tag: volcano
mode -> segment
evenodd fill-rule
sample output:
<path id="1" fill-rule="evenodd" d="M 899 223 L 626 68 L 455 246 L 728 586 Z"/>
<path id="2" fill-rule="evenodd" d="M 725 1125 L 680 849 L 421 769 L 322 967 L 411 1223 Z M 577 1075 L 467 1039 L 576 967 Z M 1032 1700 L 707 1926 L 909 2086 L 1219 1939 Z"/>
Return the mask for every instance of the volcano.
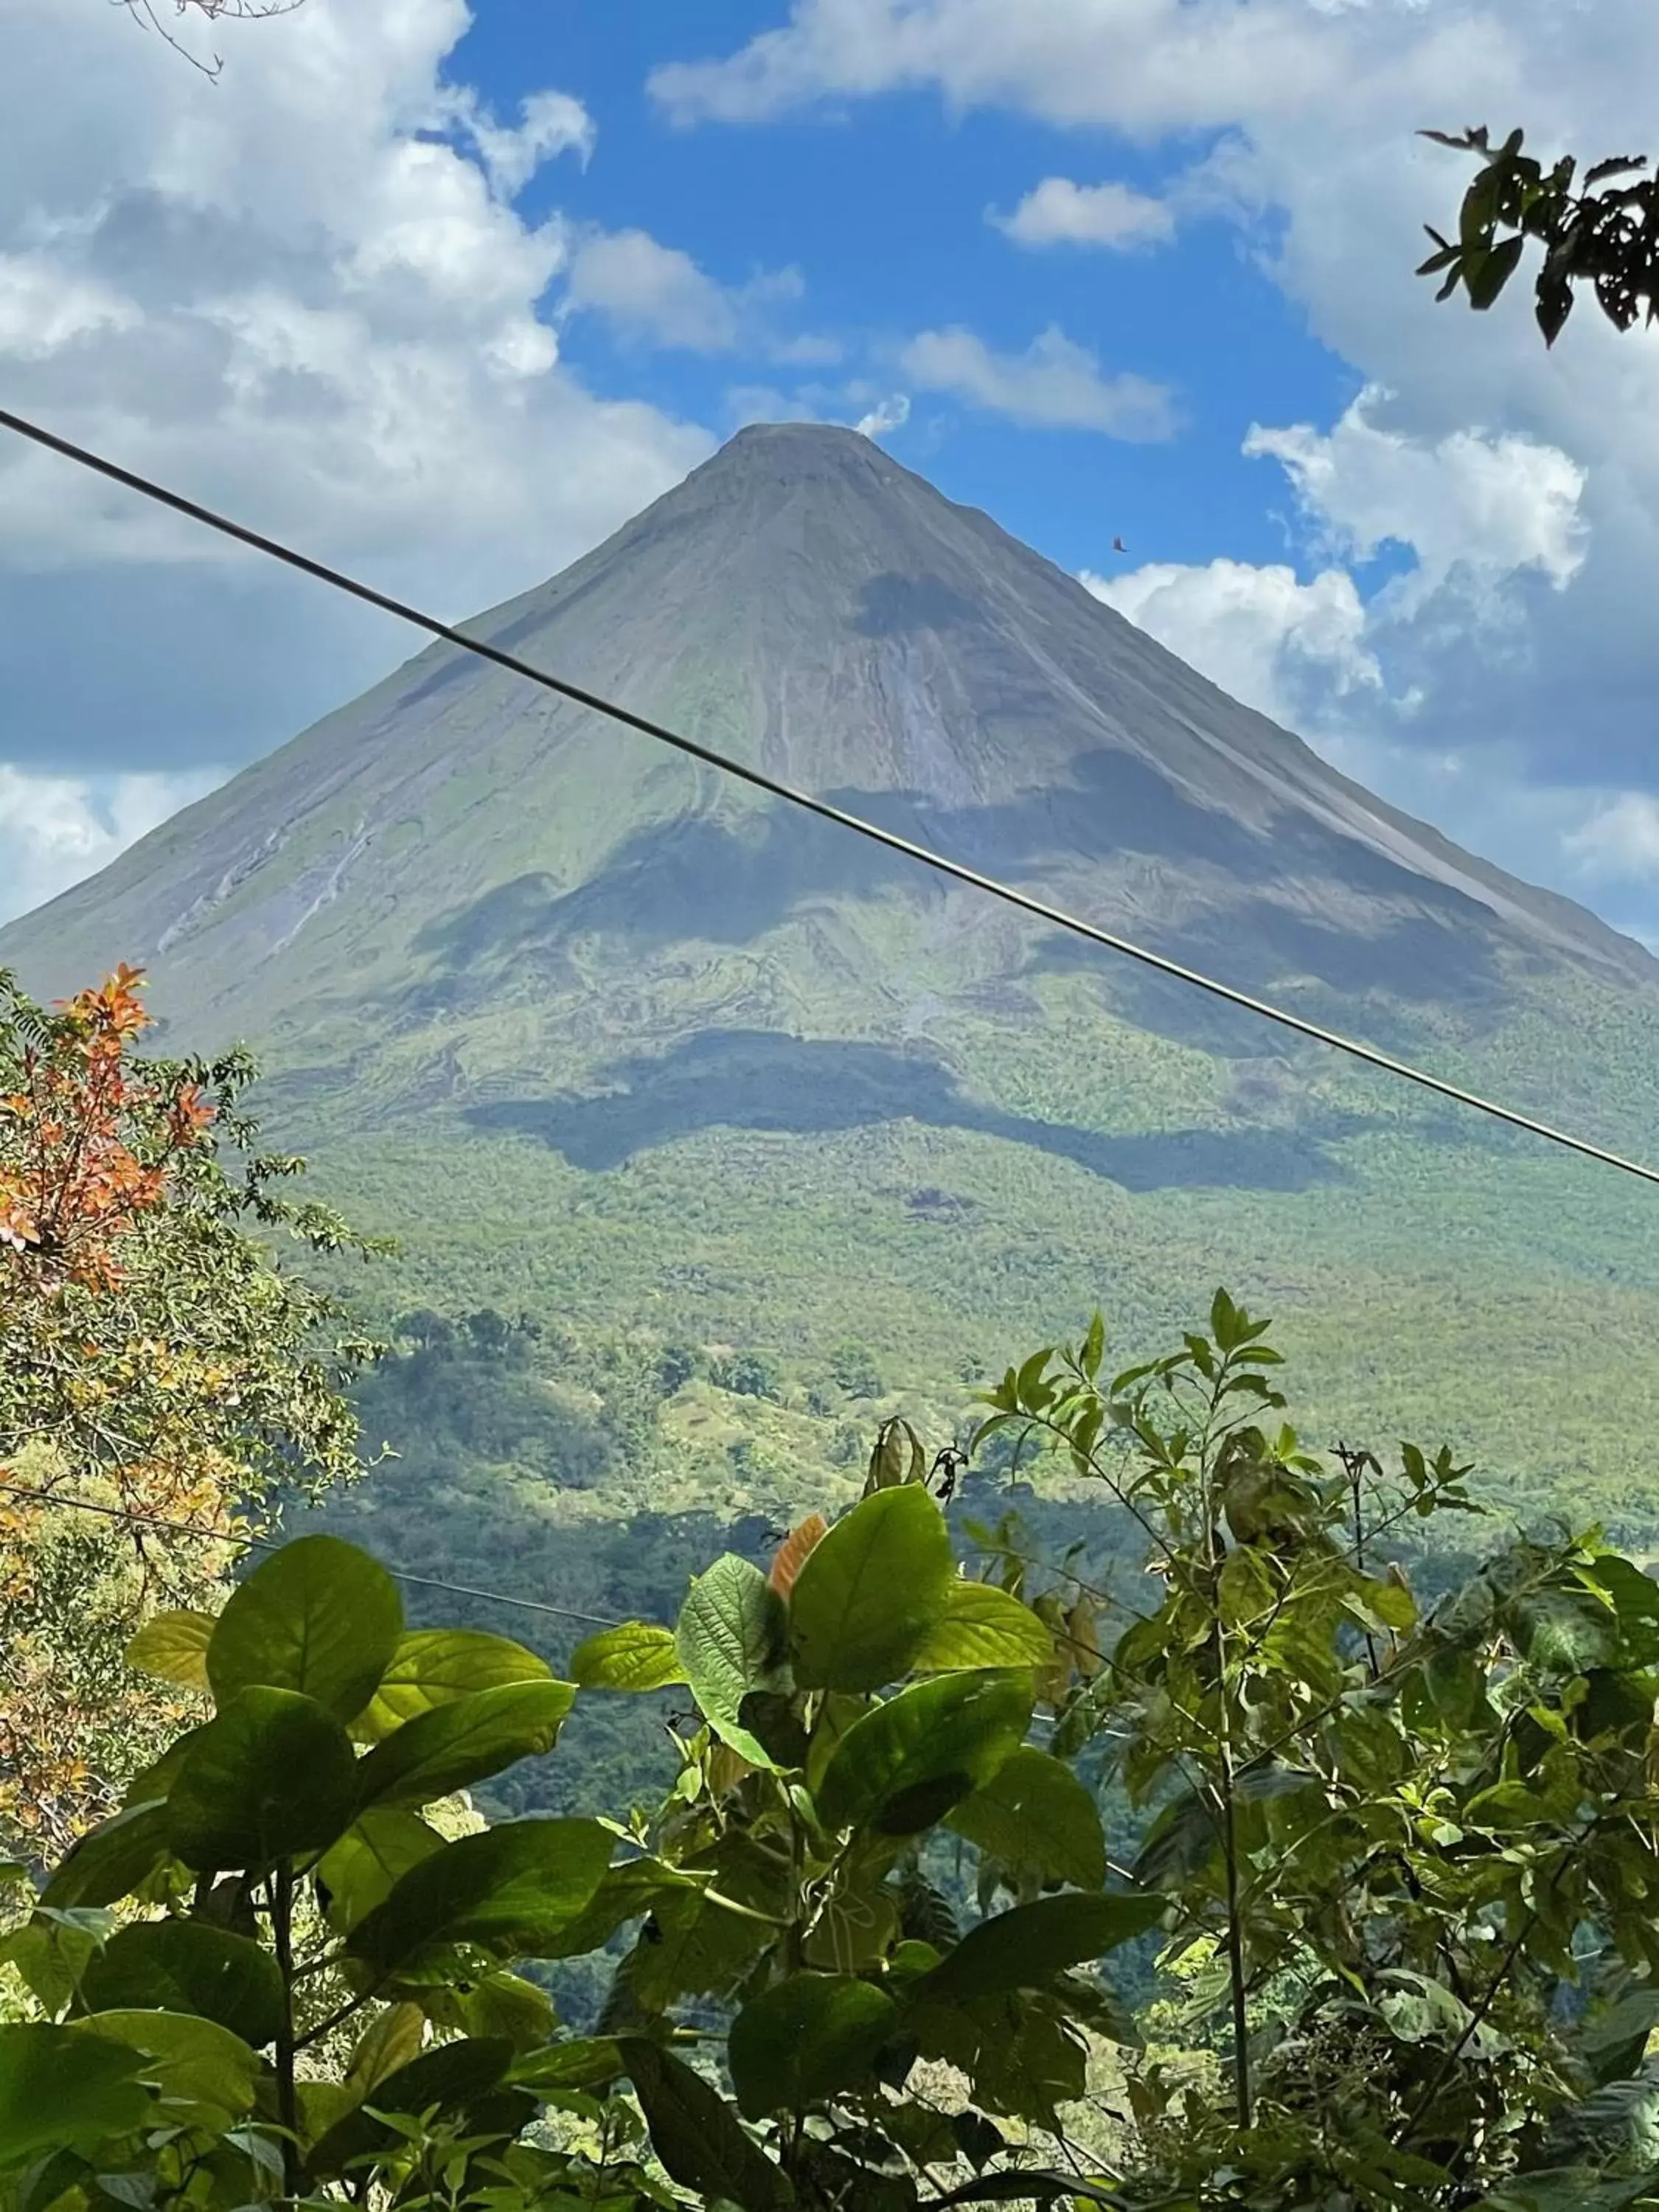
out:
<path id="1" fill-rule="evenodd" d="M 169 1048 L 249 1037 L 263 1057 L 267 1116 L 375 1226 L 403 1236 L 404 1290 L 556 1309 L 600 1325 L 764 1346 L 806 1378 L 827 1342 L 882 1336 L 907 1384 L 925 1394 L 1106 1304 L 1136 1331 L 1201 1304 L 1216 1278 L 1285 1312 L 1331 1417 L 1376 1417 L 1385 1370 L 1433 1418 L 1462 1413 L 1491 1453 L 1535 1475 L 1540 1407 L 1570 1397 L 1569 1449 L 1589 1454 L 1610 1392 L 1646 1401 L 1659 1261 L 1613 1179 L 1514 1140 L 805 815 L 447 645 L 438 645 L 133 847 L 106 871 L 0 933 L 0 958 L 41 994 L 72 989 L 123 958 L 146 966 Z M 1638 1152 L 1659 1143 L 1659 963 L 1571 902 L 1520 882 L 1369 794 L 1291 733 L 1229 697 L 981 513 L 953 503 L 855 432 L 756 426 L 562 575 L 469 623 L 472 634 L 862 815 L 1242 987 Z M 1524 1381 L 1451 1387 L 1448 1328 L 1470 1362 L 1524 1362 Z"/>

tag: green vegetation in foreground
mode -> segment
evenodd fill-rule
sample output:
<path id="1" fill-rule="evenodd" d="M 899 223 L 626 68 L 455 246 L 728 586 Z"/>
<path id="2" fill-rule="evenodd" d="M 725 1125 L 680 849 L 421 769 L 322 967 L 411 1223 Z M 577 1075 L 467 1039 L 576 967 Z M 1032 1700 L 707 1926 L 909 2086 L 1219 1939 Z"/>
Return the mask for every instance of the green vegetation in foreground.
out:
<path id="1" fill-rule="evenodd" d="M 6 2212 L 240 2212 L 251 2203 L 377 2206 L 387 2212 L 899 2212 L 997 2202 L 1146 2212 L 1550 2212 L 1659 2204 L 1647 2044 L 1659 2020 L 1659 1802 L 1653 1786 L 1659 1587 L 1593 1535 L 1498 1539 L 1431 1605 L 1402 1569 L 1400 1530 L 1481 1511 L 1450 1453 L 1313 1458 L 1290 1427 L 1268 1328 L 1221 1293 L 1176 1351 L 1111 1377 L 1099 1319 L 1077 1349 L 1037 1351 L 989 1392 L 981 1445 L 1039 1431 L 1136 1522 L 1139 1607 L 1080 1583 L 1039 1590 L 1003 1536 L 979 1533 L 980 1573 L 962 1574 L 938 1498 L 957 1472 L 897 1422 L 884 1428 L 855 1504 L 800 1522 L 761 1565 L 726 1553 L 692 1577 L 673 1626 L 641 1618 L 586 1637 L 560 1678 L 526 1645 L 465 1627 L 410 1628 L 395 1583 L 366 1551 L 315 1534 L 265 1558 L 215 1614 L 173 1609 L 145 1622 L 129 1662 L 196 1705 L 195 1723 L 130 1784 L 124 1807 L 52 1867 L 12 1866 L 0 2058 L 0 2204 Z M 455 1799 L 553 1751 L 574 1710 L 667 1697 L 676 1773 L 659 1803 L 481 1826 Z M 573 2032 L 548 1999 L 550 1972 L 575 1961 L 605 1978 L 599 2019 Z"/>

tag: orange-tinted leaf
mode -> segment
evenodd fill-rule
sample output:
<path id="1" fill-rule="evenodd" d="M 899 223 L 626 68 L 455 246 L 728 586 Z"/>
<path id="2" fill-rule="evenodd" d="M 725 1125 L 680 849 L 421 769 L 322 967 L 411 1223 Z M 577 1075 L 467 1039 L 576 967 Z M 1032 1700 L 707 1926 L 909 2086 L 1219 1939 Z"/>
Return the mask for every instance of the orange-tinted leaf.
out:
<path id="1" fill-rule="evenodd" d="M 822 1513 L 813 1512 L 791 1532 L 775 1556 L 769 1578 L 773 1589 L 787 1599 L 803 1565 L 815 1547 L 828 1532 L 828 1523 Z"/>

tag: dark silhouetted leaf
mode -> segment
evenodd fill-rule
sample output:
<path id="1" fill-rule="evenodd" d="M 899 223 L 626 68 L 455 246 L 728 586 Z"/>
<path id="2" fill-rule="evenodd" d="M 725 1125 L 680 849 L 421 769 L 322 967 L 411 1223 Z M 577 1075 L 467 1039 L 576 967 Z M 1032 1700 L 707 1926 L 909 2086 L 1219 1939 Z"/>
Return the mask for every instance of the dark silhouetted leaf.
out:
<path id="1" fill-rule="evenodd" d="M 258 1942 L 199 1920 L 168 1918 L 131 1924 L 116 1931 L 104 1949 L 89 1962 L 82 1984 L 82 1998 L 89 2009 L 101 2012 L 151 2006 L 216 2021 L 254 2049 L 270 2043 L 279 2032 L 283 2010 L 282 1978 L 274 1958 Z"/>
<path id="2" fill-rule="evenodd" d="M 741 2207 L 743 2212 L 773 2212 L 791 2201 L 793 2193 L 785 2178 L 745 2133 L 719 2093 L 682 2061 L 658 2045 L 636 2037 L 622 2040 L 623 2057 L 646 2119 L 653 2149 L 668 2175 L 685 2189 Z"/>
<path id="3" fill-rule="evenodd" d="M 172 1856 L 166 1804 L 158 1801 L 135 1804 L 94 1828 L 74 1847 L 53 1874 L 41 1896 L 41 1904 L 56 1908 L 109 1905 L 131 1894 Z"/>
<path id="4" fill-rule="evenodd" d="M 130 2048 L 98 2040 L 63 2027 L 33 2024 L 0 2027 L 0 2170 L 13 2168 L 46 2152 L 72 2148 L 86 2151 L 142 2125 L 154 2106 L 139 2078 L 143 2059 Z"/>
<path id="5" fill-rule="evenodd" d="M 350 1825 L 356 1802 L 356 1762 L 343 1727 L 319 1704 L 300 1692 L 252 1686 L 239 1692 L 210 1723 L 196 1735 L 167 1802 L 167 1832 L 174 1855 L 198 1871 L 264 1869 L 281 1857 L 328 1846 Z"/>
<path id="6" fill-rule="evenodd" d="M 750 2000 L 739 2013 L 729 2033 L 728 2060 L 741 2111 L 752 2121 L 774 2112 L 801 2111 L 851 2087 L 867 2074 L 878 2051 L 893 2032 L 898 2014 L 891 1999 L 870 1984 L 842 1976 L 809 1973 L 793 1976 Z"/>
<path id="7" fill-rule="evenodd" d="M 989 1780 L 946 1814 L 945 1824 L 1009 1867 L 1085 1888 L 1101 1887 L 1106 1878 L 1106 1851 L 1100 1815 L 1093 1797 L 1066 1763 L 1034 1747 L 1017 1748 Z"/>
<path id="8" fill-rule="evenodd" d="M 919 1984 L 916 1994 L 932 2002 L 943 1999 L 970 1999 L 1039 1988 L 1065 1970 L 1094 1960 L 1155 1927 L 1167 1909 L 1163 1898 L 1149 1894 L 1068 1893 L 1037 1899 L 981 1923 Z"/>

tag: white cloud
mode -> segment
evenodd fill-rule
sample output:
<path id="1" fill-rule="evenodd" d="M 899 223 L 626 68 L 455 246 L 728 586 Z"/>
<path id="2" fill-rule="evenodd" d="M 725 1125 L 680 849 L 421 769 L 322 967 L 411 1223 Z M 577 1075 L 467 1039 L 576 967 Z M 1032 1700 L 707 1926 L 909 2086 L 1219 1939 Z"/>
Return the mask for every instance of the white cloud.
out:
<path id="1" fill-rule="evenodd" d="M 1583 473 L 1561 453 L 1524 438 L 1461 432 L 1433 442 L 1381 428 L 1372 417 L 1382 395 L 1362 392 L 1330 433 L 1251 427 L 1243 452 L 1278 460 L 1291 483 L 1309 545 L 1328 563 L 1304 581 L 1288 563 L 1256 565 L 1220 557 L 1206 564 L 1152 563 L 1110 578 L 1085 571 L 1085 586 L 1237 698 L 1323 744 L 1395 743 L 1423 705 L 1423 644 L 1448 635 L 1467 651 L 1473 624 L 1513 625 L 1516 582 L 1535 571 L 1559 592 L 1573 579 L 1584 557 L 1587 532 L 1579 508 Z M 1411 559 L 1365 596 L 1355 574 L 1330 558 L 1369 562 L 1387 547 Z"/>
<path id="2" fill-rule="evenodd" d="M 764 271 L 741 286 L 723 286 L 701 269 L 690 256 L 635 228 L 615 232 L 592 230 L 579 235 L 574 246 L 564 297 L 568 310 L 600 313 L 626 332 L 662 345 L 708 352 L 726 351 L 744 344 L 778 360 L 817 362 L 839 358 L 839 346 L 811 334 L 782 337 L 769 327 L 773 311 L 793 306 L 805 295 L 805 283 L 796 268 Z"/>
<path id="3" fill-rule="evenodd" d="M 712 449 L 711 435 L 650 405 L 611 402 L 588 389 L 560 358 L 557 325 L 573 233 L 563 217 L 526 215 L 515 198 L 544 161 L 592 150 L 592 122 L 568 93 L 538 88 L 505 120 L 445 70 L 471 19 L 463 0 L 316 0 L 236 47 L 222 78 L 211 84 L 157 40 L 126 36 L 103 9 L 10 0 L 0 93 L 0 366 L 9 404 L 65 434 L 448 615 L 471 613 L 555 572 L 669 486 Z M 15 618 L 3 641 L 8 755 L 21 766 L 176 768 L 202 757 L 234 758 L 285 737 L 407 650 L 404 635 L 340 605 L 49 456 L 0 441 L 0 562 Z M 120 651 L 122 712 L 98 711 L 88 684 L 72 722 L 59 708 L 63 671 Z"/>
<path id="4" fill-rule="evenodd" d="M 544 88 L 521 102 L 520 124 L 512 129 L 497 125 L 471 88 L 460 88 L 450 94 L 441 106 L 477 149 L 495 191 L 509 200 L 520 193 L 546 161 L 565 152 L 574 152 L 585 164 L 592 155 L 597 133 L 592 118 L 580 100 L 561 91 Z"/>
<path id="5" fill-rule="evenodd" d="M 1344 92 L 1355 38 L 1336 9 L 1289 0 L 794 0 L 787 25 L 759 35 L 730 58 L 659 67 L 649 80 L 653 94 L 675 122 L 757 123 L 817 102 L 935 85 L 957 108 L 1003 102 L 1060 124 L 1106 124 L 1143 135 L 1209 125 L 1218 111 L 1281 113 Z M 1383 38 L 1412 0 L 1380 0 L 1346 12 L 1371 18 Z"/>
<path id="6" fill-rule="evenodd" d="M 1644 791 L 1625 791 L 1602 801 L 1585 822 L 1566 836 L 1567 849 L 1588 876 L 1598 879 L 1653 878 L 1659 876 L 1659 799 Z"/>
<path id="7" fill-rule="evenodd" d="M 1461 429 L 1437 440 L 1419 440 L 1379 426 L 1371 416 L 1386 395 L 1370 391 L 1361 394 L 1328 434 L 1304 425 L 1278 430 L 1252 426 L 1243 450 L 1280 461 L 1317 536 L 1334 549 L 1364 562 L 1390 544 L 1411 547 L 1418 562 L 1408 594 L 1419 601 L 1458 572 L 1485 584 L 1534 568 L 1559 592 L 1578 573 L 1585 557 L 1589 527 L 1582 510 L 1586 471 L 1564 452 L 1525 435 Z"/>
<path id="8" fill-rule="evenodd" d="M 1085 571 L 1081 580 L 1093 594 L 1143 629 L 1240 702 L 1285 723 L 1301 720 L 1310 699 L 1382 689 L 1382 670 L 1366 643 L 1367 613 L 1352 575 L 1329 568 L 1304 583 L 1285 564 L 1261 567 L 1219 558 L 1204 566 L 1151 564 L 1110 580 Z"/>
<path id="9" fill-rule="evenodd" d="M 210 769 L 179 775 L 125 774 L 106 777 L 76 777 L 39 773 L 0 762 L 0 923 L 27 912 L 105 866 L 126 846 L 223 781 L 222 772 Z"/>
<path id="10" fill-rule="evenodd" d="M 731 297 L 684 252 L 662 245 L 640 229 L 591 234 L 575 249 L 566 298 L 572 309 L 599 312 L 629 331 L 663 344 L 711 352 L 731 349 L 738 342 L 739 325 L 737 307 Z"/>
<path id="11" fill-rule="evenodd" d="M 45 255 L 38 253 L 0 255 L 0 356 L 20 361 L 42 361 L 77 340 L 101 332 L 118 332 L 135 326 L 142 318 L 135 307 L 108 285 L 68 277 Z"/>
<path id="12" fill-rule="evenodd" d="M 840 346 L 812 333 L 786 334 L 778 327 L 779 315 L 805 296 L 805 281 L 794 267 L 760 273 L 742 285 L 723 286 L 704 271 L 690 255 L 635 228 L 614 232 L 591 230 L 575 235 L 563 298 L 566 313 L 599 313 L 625 336 L 656 345 L 710 354 L 744 349 L 781 363 L 818 364 L 840 358 Z"/>
<path id="13" fill-rule="evenodd" d="M 1121 251 L 1166 243 L 1176 234 L 1173 210 L 1164 201 L 1114 180 L 1085 186 L 1062 176 L 1049 176 L 1030 191 L 1009 214 L 989 210 L 990 221 L 1016 243 L 1032 248 L 1061 245 L 1101 247 Z"/>
<path id="14" fill-rule="evenodd" d="M 854 427 L 862 435 L 876 440 L 903 428 L 908 421 L 912 404 L 907 394 L 898 393 L 879 402 L 860 418 Z"/>
<path id="15" fill-rule="evenodd" d="M 1659 342 L 1641 331 L 1620 338 L 1584 302 L 1552 355 L 1538 342 L 1525 271 L 1490 315 L 1437 305 L 1415 274 L 1425 221 L 1452 221 L 1470 167 L 1416 135 L 1422 125 L 1526 125 L 1544 158 L 1570 149 L 1585 157 L 1650 143 L 1652 84 L 1659 76 L 1659 13 L 1645 0 L 1599 0 L 1593 18 L 1543 0 L 792 0 L 786 21 L 731 52 L 658 70 L 652 88 L 673 120 L 746 122 L 804 109 L 832 122 L 857 117 L 857 101 L 897 90 L 933 91 L 952 114 L 994 106 L 1096 138 L 1103 130 L 1190 156 L 1195 133 L 1215 141 L 1165 198 L 1174 216 L 1228 216 L 1314 340 L 1354 368 L 1370 396 L 1338 422 L 1265 431 L 1258 447 L 1290 470 L 1298 500 L 1288 521 L 1301 577 L 1411 546 L 1409 571 L 1381 591 L 1361 573 L 1368 651 L 1384 671 L 1384 686 L 1331 694 L 1319 726 L 1364 724 L 1375 758 L 1463 762 L 1465 775 L 1431 782 L 1447 799 L 1484 783 L 1490 799 L 1456 818 L 1491 820 L 1501 857 L 1582 890 L 1585 862 L 1564 841 L 1620 794 L 1659 789 L 1650 703 L 1659 686 L 1659 641 L 1648 602 L 1659 562 Z M 1525 783 L 1553 794 L 1535 818 Z"/>
<path id="16" fill-rule="evenodd" d="M 910 381 L 926 390 L 948 392 L 973 404 L 1033 427 L 1091 429 L 1128 440 L 1157 440 L 1172 434 L 1175 415 L 1167 389 L 1135 375 L 1103 376 L 1097 357 L 1054 326 L 1042 332 L 1022 355 L 998 354 L 976 335 L 959 326 L 920 333 L 903 348 L 899 363 Z"/>

